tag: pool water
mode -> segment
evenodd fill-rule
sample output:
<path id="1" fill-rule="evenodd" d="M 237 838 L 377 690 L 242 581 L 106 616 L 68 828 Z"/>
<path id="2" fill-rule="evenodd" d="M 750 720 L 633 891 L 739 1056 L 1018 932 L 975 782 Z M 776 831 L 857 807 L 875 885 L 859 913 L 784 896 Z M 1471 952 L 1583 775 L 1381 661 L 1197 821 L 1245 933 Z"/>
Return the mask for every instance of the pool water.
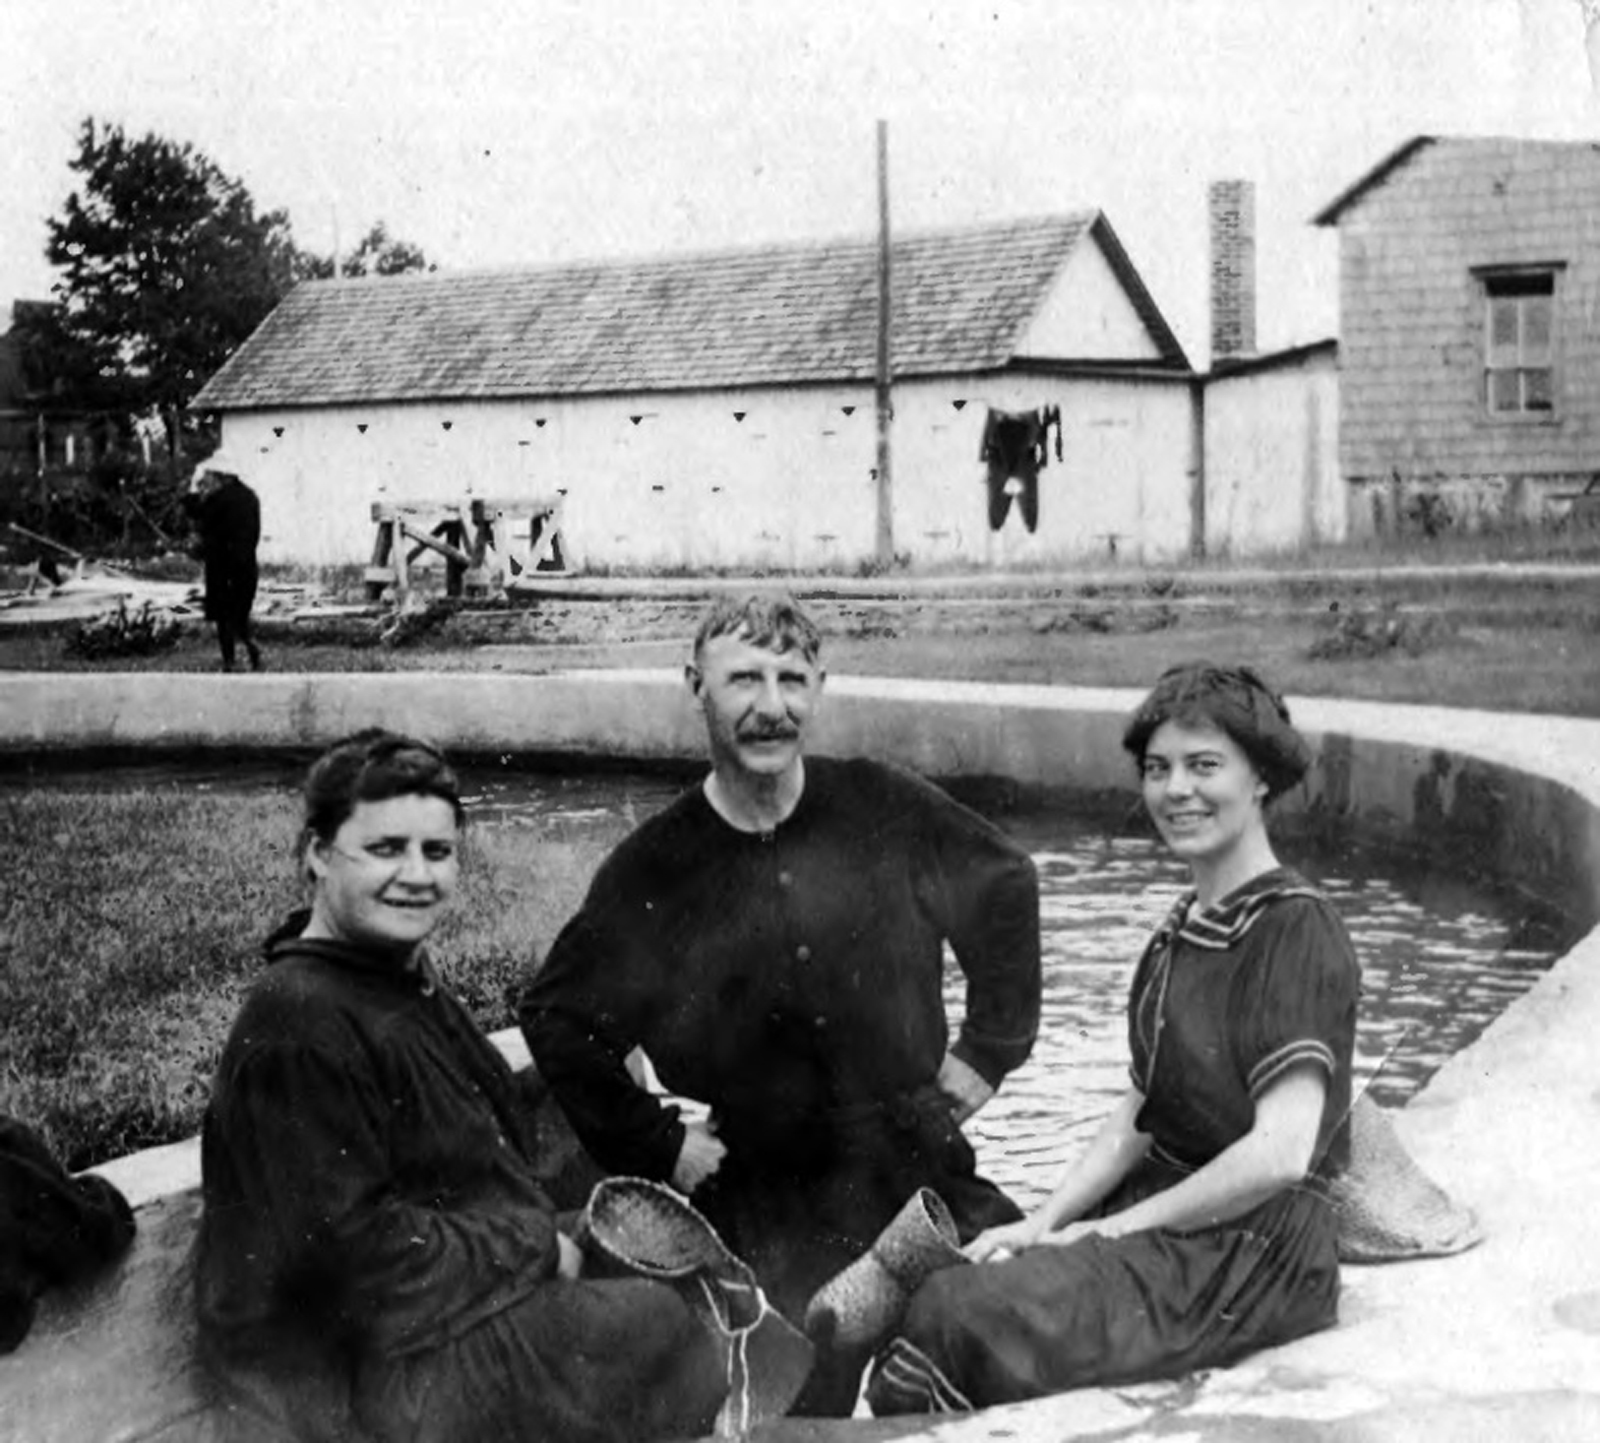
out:
<path id="1" fill-rule="evenodd" d="M 1148 936 L 1187 887 L 1187 870 L 1131 820 L 1119 831 L 1057 814 L 1013 819 L 1006 828 L 1028 847 L 1040 869 L 1045 990 L 1040 1036 L 1032 1056 L 968 1126 L 986 1172 L 1026 1206 L 1042 1198 L 1128 1084 L 1125 1004 L 1134 966 Z M 1285 849 L 1280 854 L 1328 893 L 1350 931 L 1361 963 L 1363 992 L 1356 1041 L 1355 1080 L 1379 1103 L 1396 1106 L 1418 1091 L 1447 1059 L 1468 1045 L 1554 962 L 1558 947 L 1518 944 L 1523 921 L 1506 902 L 1470 890 L 1439 893 L 1425 873 L 1407 871 L 1390 858 L 1379 872 L 1371 859 Z M 959 976 L 949 994 L 959 1004 Z"/>
<path id="2" fill-rule="evenodd" d="M 1187 886 L 1187 870 L 1168 855 L 1138 810 L 1085 812 L 1059 806 L 996 816 L 997 822 L 1031 853 L 1040 871 L 1044 993 L 1040 1036 L 1029 1062 L 1009 1077 L 990 1104 L 967 1125 L 985 1173 L 1026 1206 L 1041 1199 L 1128 1083 L 1124 1006 L 1134 966 L 1151 931 Z M 1526 920 L 1511 899 L 1436 876 L 1397 857 L 1284 846 L 1280 854 L 1328 893 L 1351 931 L 1363 968 L 1363 996 L 1356 1050 L 1356 1083 L 1384 1105 L 1400 1105 L 1537 980 L 1562 950 L 1547 930 L 1525 943 Z M 471 782 L 470 812 L 476 825 L 530 825 L 609 844 L 672 799 L 684 781 L 660 777 L 480 775 Z M 951 961 L 945 987 L 952 1017 L 959 1017 L 964 979 Z"/>

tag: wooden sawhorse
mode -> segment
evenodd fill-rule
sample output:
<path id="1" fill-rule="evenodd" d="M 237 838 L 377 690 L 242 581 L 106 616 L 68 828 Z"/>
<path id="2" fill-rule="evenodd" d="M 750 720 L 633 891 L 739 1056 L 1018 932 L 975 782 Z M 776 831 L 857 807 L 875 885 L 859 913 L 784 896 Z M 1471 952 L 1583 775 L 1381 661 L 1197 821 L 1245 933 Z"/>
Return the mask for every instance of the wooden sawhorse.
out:
<path id="1" fill-rule="evenodd" d="M 403 601 L 411 589 L 410 564 L 427 548 L 446 558 L 446 596 L 485 595 L 493 585 L 504 585 L 506 576 L 493 577 L 487 559 L 492 549 L 512 574 L 539 569 L 565 569 L 560 546 L 559 497 L 500 500 L 469 498 L 468 502 L 424 501 L 401 503 L 373 502 L 371 514 L 377 530 L 372 559 L 363 576 L 368 600 L 378 600 L 392 587 L 396 601 Z M 519 523 L 525 523 L 525 534 L 518 535 Z"/>

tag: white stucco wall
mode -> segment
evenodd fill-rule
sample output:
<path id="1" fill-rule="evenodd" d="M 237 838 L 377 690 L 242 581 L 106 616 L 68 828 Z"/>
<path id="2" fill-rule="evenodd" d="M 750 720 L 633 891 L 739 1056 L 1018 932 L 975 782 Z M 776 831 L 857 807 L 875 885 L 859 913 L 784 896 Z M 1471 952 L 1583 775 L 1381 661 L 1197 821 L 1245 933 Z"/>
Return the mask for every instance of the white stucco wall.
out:
<path id="1" fill-rule="evenodd" d="M 364 562 L 372 552 L 372 502 L 560 494 L 566 555 L 572 565 L 663 568 L 733 564 L 799 567 L 835 564 L 872 551 L 874 423 L 870 388 L 823 388 L 521 402 L 435 403 L 225 416 L 223 437 L 263 501 L 262 560 L 326 566 Z"/>
<path id="2" fill-rule="evenodd" d="M 262 560 L 317 565 L 364 564 L 371 555 L 373 501 L 562 494 L 566 559 L 578 569 L 748 567 L 850 569 L 874 552 L 876 419 L 870 386 L 562 400 L 382 406 L 226 416 L 223 437 L 263 501 Z M 1122 557 L 1151 559 L 1180 554 L 1188 547 L 1189 401 L 1183 381 L 1089 380 L 1017 373 L 984 380 L 904 381 L 894 387 L 893 467 L 896 547 L 920 564 L 953 563 L 1007 565 L 1108 556 L 1113 533 Z M 1016 411 L 1049 404 L 1063 411 L 1064 458 L 1041 473 L 1039 528 L 1029 536 L 1015 508 L 1000 534 L 988 531 L 980 447 L 987 406 Z"/>
<path id="3" fill-rule="evenodd" d="M 960 560 L 1004 568 L 1059 562 L 1111 560 L 1113 536 L 1118 560 L 1157 561 L 1185 555 L 1190 541 L 1191 398 L 1185 380 L 1093 379 L 1018 372 L 992 377 L 905 384 L 896 388 L 894 474 L 896 502 L 896 547 L 919 564 Z M 1039 474 L 1039 527 L 1029 535 L 1014 505 L 999 533 L 988 530 L 984 464 L 979 459 L 987 408 L 1021 411 L 1058 405 L 1062 416 L 1062 458 L 1057 461 L 1052 430 L 1046 468 Z"/>
<path id="4" fill-rule="evenodd" d="M 1347 488 L 1338 466 L 1338 376 L 1334 352 L 1321 349 L 1294 363 L 1211 380 L 1205 398 L 1206 546 L 1212 555 L 1248 556 L 1345 541 L 1348 531 Z"/>
<path id="5" fill-rule="evenodd" d="M 1085 242 L 1074 249 L 1050 294 L 1015 349 L 1018 356 L 1159 361 L 1161 353 L 1098 244 Z"/>

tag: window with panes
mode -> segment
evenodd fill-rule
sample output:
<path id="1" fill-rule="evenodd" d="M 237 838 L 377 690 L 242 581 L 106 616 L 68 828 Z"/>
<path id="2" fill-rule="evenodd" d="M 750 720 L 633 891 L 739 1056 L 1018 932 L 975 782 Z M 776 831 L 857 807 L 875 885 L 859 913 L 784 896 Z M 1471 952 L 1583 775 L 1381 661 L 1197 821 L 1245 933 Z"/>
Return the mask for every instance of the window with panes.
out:
<path id="1" fill-rule="evenodd" d="M 1555 273 L 1549 270 L 1485 275 L 1483 281 L 1485 304 L 1485 371 L 1484 400 L 1491 417 L 1549 419 L 1555 411 Z"/>

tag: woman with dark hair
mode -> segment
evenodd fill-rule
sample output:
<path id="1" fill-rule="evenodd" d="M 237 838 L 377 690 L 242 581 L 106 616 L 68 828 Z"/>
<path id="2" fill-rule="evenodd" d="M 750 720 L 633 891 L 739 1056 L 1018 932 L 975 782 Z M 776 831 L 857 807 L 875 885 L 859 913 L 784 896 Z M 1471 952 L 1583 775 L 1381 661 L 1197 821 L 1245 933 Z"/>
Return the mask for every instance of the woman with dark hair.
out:
<path id="1" fill-rule="evenodd" d="M 878 1356 L 867 1392 L 875 1412 L 956 1411 L 1078 1388 L 1171 1376 L 1234 1362 L 1256 1350 L 1329 1326 L 1335 1321 L 1339 1284 L 1335 1218 L 1325 1187 L 1345 1156 L 1359 971 L 1349 936 L 1328 900 L 1275 856 L 1265 823 L 1265 806 L 1304 776 L 1311 755 L 1280 697 L 1251 668 L 1198 664 L 1169 669 L 1130 719 L 1123 740 L 1139 769 L 1144 802 L 1163 840 L 1189 867 L 1193 884 L 1151 939 L 1136 969 L 1128 1007 L 1131 1086 L 1045 1203 L 1023 1221 L 986 1231 L 965 1249 L 981 1266 L 938 1271 L 918 1289 L 893 1341 Z"/>
<path id="2" fill-rule="evenodd" d="M 728 1385 L 710 1335 L 674 1290 L 652 1281 L 580 1281 L 580 1248 L 561 1230 L 535 1175 L 532 1133 L 506 1062 L 436 975 L 424 947 L 455 894 L 463 810 L 455 774 L 437 750 L 412 738 L 374 729 L 338 743 L 313 765 L 306 783 L 303 857 L 312 899 L 267 940 L 267 967 L 248 995 L 223 1052 L 202 1136 L 203 1195 L 195 1278 L 202 1350 L 241 1436 L 252 1438 L 633 1440 L 700 1435 L 711 1426 Z"/>

